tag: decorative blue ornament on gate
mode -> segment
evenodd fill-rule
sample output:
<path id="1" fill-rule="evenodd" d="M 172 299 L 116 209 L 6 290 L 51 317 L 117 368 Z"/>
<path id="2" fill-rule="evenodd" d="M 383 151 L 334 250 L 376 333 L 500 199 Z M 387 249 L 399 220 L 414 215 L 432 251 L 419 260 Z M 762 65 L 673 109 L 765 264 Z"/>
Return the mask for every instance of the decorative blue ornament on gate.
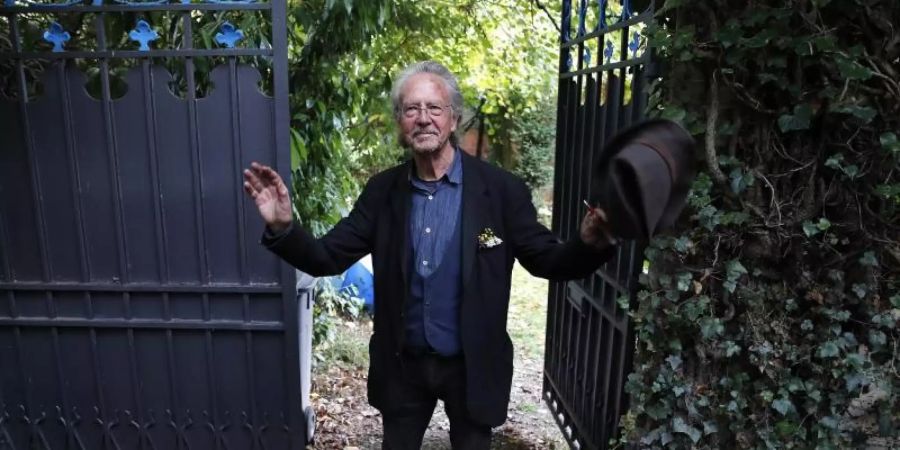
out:
<path id="1" fill-rule="evenodd" d="M 154 30 L 150 26 L 145 20 L 139 20 L 135 29 L 129 32 L 130 39 L 140 43 L 139 51 L 150 51 L 149 42 L 155 41 L 159 38 L 159 34 Z"/>
<path id="2" fill-rule="evenodd" d="M 215 35 L 216 42 L 228 48 L 234 48 L 236 43 L 244 38 L 243 31 L 237 28 L 229 22 L 225 21 L 220 28 L 221 31 Z"/>
<path id="3" fill-rule="evenodd" d="M 43 35 L 44 40 L 48 41 L 54 45 L 52 52 L 64 52 L 64 44 L 71 39 L 70 33 L 64 30 L 62 26 L 57 22 L 53 22 L 48 29 Z"/>
<path id="4" fill-rule="evenodd" d="M 606 45 L 604 53 L 605 59 L 606 57 L 606 63 L 609 64 L 613 55 L 614 51 L 614 47 L 613 43 L 609 40 L 606 40 Z"/>
<path id="5" fill-rule="evenodd" d="M 628 46 L 632 54 L 632 58 L 635 58 L 640 46 L 640 41 L 641 41 L 639 32 L 635 31 L 632 35 L 632 39 L 629 43 Z"/>

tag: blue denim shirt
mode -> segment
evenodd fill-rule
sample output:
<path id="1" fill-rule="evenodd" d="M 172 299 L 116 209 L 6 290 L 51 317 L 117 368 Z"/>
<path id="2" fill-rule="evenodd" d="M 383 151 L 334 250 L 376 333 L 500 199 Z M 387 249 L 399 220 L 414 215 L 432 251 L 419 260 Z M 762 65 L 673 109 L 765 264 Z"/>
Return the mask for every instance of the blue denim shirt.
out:
<path id="1" fill-rule="evenodd" d="M 458 354 L 461 349 L 459 329 L 459 308 L 461 296 L 461 244 L 462 158 L 456 149 L 453 163 L 448 171 L 441 179 L 429 182 L 419 179 L 413 171 L 410 177 L 412 188 L 412 204 L 410 214 L 410 237 L 413 269 L 410 273 L 410 295 L 406 310 L 406 345 L 417 350 L 433 350 L 443 355 L 450 356 Z"/>

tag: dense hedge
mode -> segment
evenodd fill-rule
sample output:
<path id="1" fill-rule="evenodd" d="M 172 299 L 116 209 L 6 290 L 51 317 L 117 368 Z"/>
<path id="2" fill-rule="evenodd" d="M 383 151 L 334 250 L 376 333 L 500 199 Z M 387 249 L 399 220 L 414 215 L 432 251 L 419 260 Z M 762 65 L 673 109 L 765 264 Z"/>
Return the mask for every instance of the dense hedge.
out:
<path id="1" fill-rule="evenodd" d="M 682 0 L 668 2 L 659 13 L 659 25 L 646 31 L 662 63 L 664 77 L 655 84 L 652 102 L 659 114 L 681 121 L 699 139 L 700 171 L 678 231 L 653 242 L 647 252 L 650 268 L 632 311 L 638 341 L 635 369 L 626 386 L 632 401 L 625 423 L 625 439 L 644 448 L 851 448 L 879 442 L 893 447 L 900 425 L 900 356 L 897 324 L 900 319 L 900 219 L 900 3 L 895 0 L 728 1 Z"/>

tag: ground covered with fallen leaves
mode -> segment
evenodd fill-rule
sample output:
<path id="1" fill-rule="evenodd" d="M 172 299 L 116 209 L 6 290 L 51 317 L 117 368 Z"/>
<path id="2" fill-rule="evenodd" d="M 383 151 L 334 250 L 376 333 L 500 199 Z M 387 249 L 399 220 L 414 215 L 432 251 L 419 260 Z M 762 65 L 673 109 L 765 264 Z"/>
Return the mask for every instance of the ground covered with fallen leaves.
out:
<path id="1" fill-rule="evenodd" d="M 547 281 L 531 277 L 518 263 L 514 268 L 509 317 L 509 331 L 515 347 L 514 377 L 507 423 L 495 429 L 492 447 L 496 449 L 563 449 L 566 445 L 549 411 L 541 399 L 543 355 L 546 315 Z M 381 423 L 378 411 L 368 405 L 366 398 L 367 344 L 371 329 L 371 321 L 341 323 L 337 339 L 329 347 L 320 352 L 324 359 L 318 362 L 314 370 L 311 400 L 316 416 L 314 449 L 379 449 L 381 444 Z M 439 402 L 423 443 L 423 449 L 449 449 L 449 422 Z"/>

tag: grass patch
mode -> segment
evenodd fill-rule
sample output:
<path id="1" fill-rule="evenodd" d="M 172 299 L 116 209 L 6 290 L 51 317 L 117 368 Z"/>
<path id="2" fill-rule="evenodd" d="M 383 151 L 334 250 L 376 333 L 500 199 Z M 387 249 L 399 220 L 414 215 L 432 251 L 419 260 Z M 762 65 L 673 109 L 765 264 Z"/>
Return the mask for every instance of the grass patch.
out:
<path id="1" fill-rule="evenodd" d="M 334 327 L 334 339 L 330 342 L 325 342 L 313 349 L 316 356 L 317 367 L 327 368 L 336 366 L 350 368 L 367 369 L 369 364 L 368 347 L 368 341 L 371 334 L 371 320 L 366 318 L 358 321 L 341 321 Z"/>
<path id="2" fill-rule="evenodd" d="M 545 339 L 547 300 L 549 282 L 545 279 L 534 277 L 517 262 L 513 268 L 509 311 L 507 328 L 516 349 L 521 355 L 530 359 L 543 359 Z"/>

